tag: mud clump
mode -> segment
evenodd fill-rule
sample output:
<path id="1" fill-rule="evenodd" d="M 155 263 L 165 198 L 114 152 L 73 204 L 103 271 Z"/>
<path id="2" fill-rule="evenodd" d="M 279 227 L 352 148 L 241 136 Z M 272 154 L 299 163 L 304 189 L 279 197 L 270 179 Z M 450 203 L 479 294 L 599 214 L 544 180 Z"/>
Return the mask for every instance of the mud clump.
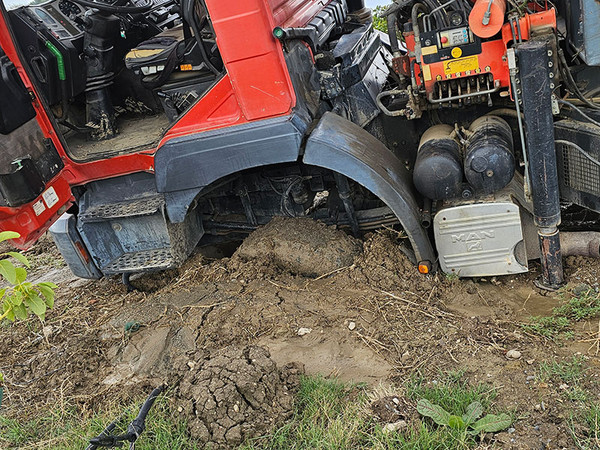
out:
<path id="1" fill-rule="evenodd" d="M 187 415 L 189 434 L 208 448 L 233 448 L 251 438 L 263 435 L 290 418 L 293 412 L 293 391 L 297 388 L 300 376 L 304 371 L 303 365 L 289 364 L 279 370 L 266 349 L 258 346 L 248 346 L 243 348 L 235 347 L 228 347 L 217 352 L 207 359 L 188 363 L 191 369 L 181 382 L 179 396 L 183 411 Z"/>
<path id="2" fill-rule="evenodd" d="M 246 262 L 252 260 L 267 261 L 284 270 L 300 275 L 311 277 L 317 277 L 353 264 L 355 257 L 362 252 L 362 243 L 339 230 L 308 218 L 289 219 L 285 218 L 275 218 L 270 223 L 251 234 L 238 249 L 235 256 Z"/>

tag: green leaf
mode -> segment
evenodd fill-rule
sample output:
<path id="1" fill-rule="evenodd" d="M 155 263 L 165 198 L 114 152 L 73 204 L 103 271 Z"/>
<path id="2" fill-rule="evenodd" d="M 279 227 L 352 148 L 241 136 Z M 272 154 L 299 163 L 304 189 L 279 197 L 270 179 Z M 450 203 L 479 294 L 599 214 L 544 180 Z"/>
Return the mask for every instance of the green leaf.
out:
<path id="1" fill-rule="evenodd" d="M 27 267 L 31 266 L 26 256 L 18 252 L 7 252 L 6 255 L 8 255 L 19 261 L 21 263 Z"/>
<path id="2" fill-rule="evenodd" d="M 0 260 L 0 273 L 10 284 L 15 285 L 16 283 L 16 273 L 14 265 L 9 261 L 5 259 Z"/>
<path id="3" fill-rule="evenodd" d="M 11 308 L 8 312 L 6 316 L 4 317 L 7 319 L 11 322 L 14 322 L 15 320 L 15 313 L 13 308 Z"/>
<path id="4" fill-rule="evenodd" d="M 9 298 L 11 303 L 15 306 L 21 305 L 23 301 L 23 294 L 20 292 L 14 292 L 13 295 L 8 297 Z"/>
<path id="5" fill-rule="evenodd" d="M 18 305 L 13 305 L 12 309 L 17 319 L 24 320 L 27 318 L 27 310 L 25 306 L 26 305 L 20 304 Z"/>
<path id="6" fill-rule="evenodd" d="M 26 279 L 27 275 L 27 270 L 21 267 L 17 267 L 16 269 L 15 267 L 16 275 L 16 280 L 17 282 L 15 284 L 19 285 L 23 283 Z"/>
<path id="7" fill-rule="evenodd" d="M 5 297 L 6 292 L 6 288 L 2 288 L 4 289 L 0 289 L 0 300 Z"/>
<path id="8" fill-rule="evenodd" d="M 43 320 L 45 315 L 46 309 L 46 303 L 40 298 L 36 292 L 30 291 L 27 297 L 24 302 L 29 308 L 32 312 Z"/>
<path id="9" fill-rule="evenodd" d="M 15 239 L 20 237 L 20 234 L 16 232 L 12 231 L 2 231 L 4 232 L 0 232 L 0 242 L 2 242 L 11 239 Z"/>
<path id="10" fill-rule="evenodd" d="M 432 403 L 425 399 L 421 399 L 417 404 L 417 411 L 422 415 L 431 418 L 436 424 L 443 425 L 449 425 L 450 414 L 441 407 L 437 405 L 433 405 Z"/>
<path id="11" fill-rule="evenodd" d="M 471 424 L 477 420 L 483 413 L 483 407 L 481 403 L 476 401 L 472 403 L 467 406 L 466 413 L 461 417 L 467 426 Z"/>
<path id="12" fill-rule="evenodd" d="M 451 415 L 448 420 L 448 425 L 453 429 L 458 430 L 466 428 L 466 424 L 462 417 L 454 415 Z"/>
<path id="13" fill-rule="evenodd" d="M 493 433 L 504 430 L 509 427 L 512 423 L 512 419 L 507 413 L 503 413 L 499 415 L 489 414 L 479 420 L 471 425 L 472 429 L 471 434 L 478 434 L 482 432 L 486 432 Z"/>
<path id="14" fill-rule="evenodd" d="M 36 286 L 44 297 L 46 302 L 46 305 L 50 308 L 52 308 L 54 304 L 54 297 L 55 295 L 53 289 L 41 283 Z"/>
<path id="15" fill-rule="evenodd" d="M 57 289 L 58 287 L 57 285 L 51 282 L 42 282 L 38 283 L 38 286 L 43 286 L 47 287 L 51 289 Z"/>

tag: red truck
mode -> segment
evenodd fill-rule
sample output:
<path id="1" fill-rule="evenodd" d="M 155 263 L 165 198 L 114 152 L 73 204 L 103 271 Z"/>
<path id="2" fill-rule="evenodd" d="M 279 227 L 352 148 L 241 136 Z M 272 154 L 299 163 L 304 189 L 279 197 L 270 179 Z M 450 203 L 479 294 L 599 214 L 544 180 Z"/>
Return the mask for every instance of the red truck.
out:
<path id="1" fill-rule="evenodd" d="M 49 229 L 74 274 L 88 278 L 166 269 L 180 265 L 197 245 L 241 238 L 275 216 L 309 217 L 346 228 L 355 235 L 385 225 L 400 227 L 408 238 L 407 253 L 422 274 L 438 270 L 464 277 L 527 272 L 530 260 L 541 258 L 541 286 L 555 288 L 563 283 L 561 256 L 572 254 L 598 256 L 600 242 L 594 232 L 600 205 L 600 106 L 594 101 L 600 94 L 600 5 L 597 1 L 397 0 L 384 12 L 388 34 L 375 30 L 363 0 L 143 0 L 51 0 L 26 4 L 4 0 L 0 22 L 0 229 L 20 232 L 16 245 L 25 249 Z"/>

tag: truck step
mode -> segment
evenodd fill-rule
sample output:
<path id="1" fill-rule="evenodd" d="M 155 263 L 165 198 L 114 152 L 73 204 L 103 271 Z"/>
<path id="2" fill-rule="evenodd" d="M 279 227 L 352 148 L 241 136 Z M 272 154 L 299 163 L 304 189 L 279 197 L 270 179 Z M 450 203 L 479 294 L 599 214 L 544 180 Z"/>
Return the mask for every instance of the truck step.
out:
<path id="1" fill-rule="evenodd" d="M 110 203 L 103 203 L 91 206 L 80 212 L 79 217 L 80 222 L 91 222 L 104 221 L 110 219 L 125 218 L 129 218 L 133 216 L 145 216 L 154 214 L 164 207 L 165 202 L 162 195 L 156 195 L 139 199 Z"/>

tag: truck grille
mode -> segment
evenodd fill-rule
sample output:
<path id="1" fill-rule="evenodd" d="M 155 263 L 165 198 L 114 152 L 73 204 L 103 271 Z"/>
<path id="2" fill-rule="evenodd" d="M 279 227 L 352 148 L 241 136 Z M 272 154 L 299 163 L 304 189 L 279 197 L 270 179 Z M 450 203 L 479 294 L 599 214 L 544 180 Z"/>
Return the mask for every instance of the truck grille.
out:
<path id="1" fill-rule="evenodd" d="M 600 168 L 594 164 L 573 147 L 562 144 L 560 144 L 560 151 L 562 155 L 564 182 L 566 186 L 575 190 L 588 193 L 596 196 L 600 196 Z"/>

